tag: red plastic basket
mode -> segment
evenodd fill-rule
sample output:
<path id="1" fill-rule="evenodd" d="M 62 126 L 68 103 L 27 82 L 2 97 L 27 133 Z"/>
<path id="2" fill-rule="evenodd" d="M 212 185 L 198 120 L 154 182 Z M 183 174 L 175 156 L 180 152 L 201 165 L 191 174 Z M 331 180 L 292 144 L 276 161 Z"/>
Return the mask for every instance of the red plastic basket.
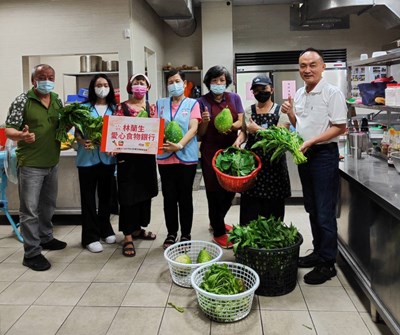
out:
<path id="1" fill-rule="evenodd" d="M 216 174 L 218 180 L 221 186 L 226 190 L 232 192 L 242 192 L 246 191 L 254 186 L 256 179 L 256 177 L 260 170 L 262 165 L 260 158 L 255 154 L 251 152 L 257 161 L 257 165 L 256 169 L 252 171 L 249 175 L 240 177 L 241 176 L 232 176 L 224 173 L 219 170 L 216 166 L 216 159 L 219 154 L 225 150 L 219 149 L 215 154 L 212 160 L 212 166 Z"/>

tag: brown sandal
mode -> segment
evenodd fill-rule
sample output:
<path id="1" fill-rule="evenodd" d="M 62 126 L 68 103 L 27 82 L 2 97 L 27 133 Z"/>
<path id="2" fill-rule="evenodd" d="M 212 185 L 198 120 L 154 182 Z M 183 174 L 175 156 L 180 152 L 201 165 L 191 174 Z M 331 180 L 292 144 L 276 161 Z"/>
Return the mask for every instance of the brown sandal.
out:
<path id="1" fill-rule="evenodd" d="M 150 231 L 146 231 L 145 229 L 141 229 L 137 235 L 134 233 L 137 233 L 137 231 L 131 234 L 133 239 L 151 240 L 155 240 L 156 238 L 156 234 L 155 234 Z"/>
<path id="2" fill-rule="evenodd" d="M 123 244 L 122 253 L 124 256 L 129 257 L 134 257 L 136 254 L 135 248 L 133 243 L 132 241 L 128 241 Z M 130 247 L 131 246 L 133 247 Z"/>

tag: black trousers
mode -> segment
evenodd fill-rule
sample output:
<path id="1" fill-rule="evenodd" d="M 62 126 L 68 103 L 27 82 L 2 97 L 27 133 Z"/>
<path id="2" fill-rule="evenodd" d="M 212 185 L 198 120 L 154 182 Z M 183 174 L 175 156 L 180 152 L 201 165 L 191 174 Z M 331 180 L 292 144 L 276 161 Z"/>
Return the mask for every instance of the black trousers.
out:
<path id="1" fill-rule="evenodd" d="M 115 165 L 106 165 L 101 163 L 97 165 L 88 167 L 78 167 L 78 173 L 79 177 L 81 201 L 82 231 L 81 242 L 83 247 L 91 243 L 115 234 L 111 225 L 110 219 L 112 199 L 111 193 L 112 185 L 115 181 L 114 177 Z M 96 194 L 98 201 L 98 206 L 96 206 Z"/>
<path id="2" fill-rule="evenodd" d="M 177 235 L 180 222 L 181 234 L 184 235 L 190 235 L 193 221 L 193 200 L 192 196 L 194 177 L 195 179 L 197 165 L 172 164 L 158 165 L 161 180 L 161 184 L 163 197 L 163 201 L 165 220 L 168 234 Z"/>
<path id="3" fill-rule="evenodd" d="M 259 215 L 264 217 L 268 219 L 272 215 L 276 218 L 280 218 L 283 222 L 285 211 L 285 199 L 271 199 L 251 197 L 242 194 L 240 200 L 240 225 L 247 225 L 251 221 L 257 219 Z"/>
<path id="4" fill-rule="evenodd" d="M 235 194 L 234 192 L 230 192 L 223 190 L 219 191 L 213 192 L 206 191 L 206 196 L 207 196 L 209 216 L 210 224 L 213 229 L 213 234 L 216 238 L 225 234 L 226 234 L 225 223 L 225 217 L 231 206 L 234 198 Z"/>
<path id="5" fill-rule="evenodd" d="M 137 203 L 132 205 L 126 205 L 122 204 L 120 205 L 119 224 L 119 230 L 123 232 L 124 235 L 129 235 L 136 231 L 139 231 L 142 227 L 146 227 L 149 225 L 151 218 L 151 198 Z"/>

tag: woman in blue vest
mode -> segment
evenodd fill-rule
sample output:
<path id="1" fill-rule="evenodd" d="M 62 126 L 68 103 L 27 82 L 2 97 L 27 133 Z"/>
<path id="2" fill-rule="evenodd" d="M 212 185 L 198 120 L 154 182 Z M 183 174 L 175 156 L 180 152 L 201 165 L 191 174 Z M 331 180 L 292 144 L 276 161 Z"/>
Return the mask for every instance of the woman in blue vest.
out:
<path id="1" fill-rule="evenodd" d="M 157 156 L 158 167 L 161 179 L 165 220 L 168 233 L 163 245 L 164 249 L 177 242 L 177 237 L 180 223 L 181 236 L 179 241 L 189 241 L 191 238 L 191 232 L 193 217 L 193 210 L 192 189 L 198 162 L 198 146 L 196 136 L 199 122 L 201 118 L 199 105 L 195 99 L 185 97 L 184 92 L 186 86 L 186 82 L 184 72 L 173 70 L 167 74 L 167 80 L 168 90 L 170 97 L 158 100 L 156 106 L 159 117 L 165 119 L 165 128 L 171 120 L 177 122 L 183 134 L 183 138 L 176 143 L 165 140 L 163 146 L 163 153 Z"/>
<path id="2" fill-rule="evenodd" d="M 106 153 L 100 152 L 99 146 L 93 146 L 92 142 L 82 137 L 82 135 L 77 130 L 75 134 L 78 144 L 77 157 L 76 162 L 78 169 L 80 188 L 82 220 L 82 236 L 81 240 L 82 246 L 87 248 L 90 252 L 99 252 L 104 251 L 99 239 L 103 239 L 106 243 L 111 244 L 116 242 L 115 234 L 111 225 L 110 220 L 112 201 L 112 185 L 115 181 L 114 177 L 115 169 L 115 158 Z M 88 100 L 84 105 L 90 107 L 92 117 L 103 117 L 106 115 L 112 115 L 116 105 L 114 90 L 111 80 L 104 74 L 97 74 L 92 79 L 89 86 Z M 96 191 L 97 189 L 98 206 L 96 206 Z"/>

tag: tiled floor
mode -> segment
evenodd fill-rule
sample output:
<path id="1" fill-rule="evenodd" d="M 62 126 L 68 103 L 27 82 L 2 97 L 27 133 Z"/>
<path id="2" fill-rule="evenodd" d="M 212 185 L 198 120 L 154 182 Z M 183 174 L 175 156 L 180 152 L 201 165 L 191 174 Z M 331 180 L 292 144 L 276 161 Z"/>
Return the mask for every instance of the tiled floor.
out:
<path id="1" fill-rule="evenodd" d="M 161 246 L 166 234 L 163 218 L 161 194 L 153 202 L 152 222 L 149 228 L 159 234 L 155 241 L 139 241 L 135 243 L 137 254 L 134 258 L 123 257 L 121 253 L 121 232 L 117 236 L 117 244 L 104 246 L 104 252 L 95 255 L 80 247 L 81 228 L 70 216 L 71 225 L 55 225 L 55 236 L 68 242 L 68 247 L 61 251 L 45 252 L 53 267 L 47 272 L 35 272 L 22 266 L 23 247 L 12 234 L 10 226 L 0 225 L 0 334 L 15 335 L 55 335 L 99 335 L 106 334 L 110 335 L 137 334 L 144 335 L 165 334 L 222 334 L 331 335 L 348 335 L 391 334 L 385 325 L 373 323 L 368 312 L 369 307 L 365 298 L 356 287 L 350 285 L 351 279 L 344 276 L 343 267 L 338 268 L 338 276 L 320 286 L 305 285 L 302 279 L 305 271 L 299 270 L 297 287 L 289 294 L 277 297 L 256 296 L 251 313 L 244 320 L 229 324 L 213 323 L 199 311 L 194 290 L 179 287 L 173 284 Z M 206 197 L 203 190 L 194 191 L 195 214 L 192 235 L 194 239 L 211 240 L 208 226 Z M 304 238 L 301 255 L 311 247 L 311 238 L 306 216 L 302 206 L 287 206 L 286 222 L 293 222 L 300 230 Z M 239 206 L 233 206 L 227 216 L 227 223 L 237 223 Z M 168 302 L 185 307 L 183 314 L 168 306 Z M 224 260 L 234 260 L 233 252 L 229 250 L 224 252 Z M 113 217 L 113 222 L 116 232 L 118 217 Z"/>

